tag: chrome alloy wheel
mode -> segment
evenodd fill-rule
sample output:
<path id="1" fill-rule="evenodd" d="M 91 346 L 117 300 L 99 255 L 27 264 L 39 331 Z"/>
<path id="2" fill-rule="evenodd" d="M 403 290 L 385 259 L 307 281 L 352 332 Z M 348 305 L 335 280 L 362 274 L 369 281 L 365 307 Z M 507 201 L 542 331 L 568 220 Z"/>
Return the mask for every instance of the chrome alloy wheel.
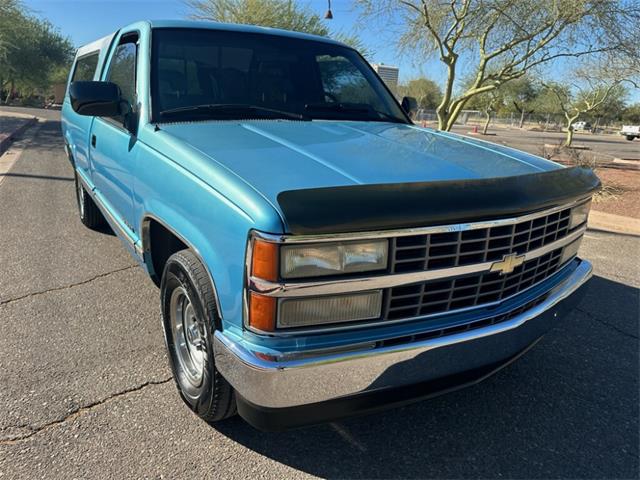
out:
<path id="1" fill-rule="evenodd" d="M 206 345 L 202 330 L 199 325 L 195 310 L 184 288 L 176 287 L 171 295 L 169 310 L 170 322 L 175 346 L 175 350 L 181 369 L 189 383 L 195 387 L 200 386 L 204 374 Z"/>

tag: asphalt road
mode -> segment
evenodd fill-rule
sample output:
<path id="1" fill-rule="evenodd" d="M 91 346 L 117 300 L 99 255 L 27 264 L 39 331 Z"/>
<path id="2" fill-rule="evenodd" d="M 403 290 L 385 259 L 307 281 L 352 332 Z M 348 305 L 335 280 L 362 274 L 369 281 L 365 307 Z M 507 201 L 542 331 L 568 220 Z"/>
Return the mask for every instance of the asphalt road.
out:
<path id="1" fill-rule="evenodd" d="M 545 145 L 558 146 L 564 141 L 566 134 L 561 132 L 547 132 L 527 130 L 523 130 L 516 128 L 506 128 L 502 126 L 491 126 L 489 130 L 489 135 L 472 135 L 476 138 L 513 147 L 537 155 L 545 156 L 542 149 L 546 149 L 546 153 L 551 153 L 552 149 L 544 147 Z M 615 158 L 640 161 L 640 140 L 628 141 L 622 135 L 600 134 L 593 134 L 586 132 L 576 132 L 574 136 L 573 145 L 582 146 L 588 149 L 581 151 L 584 158 L 588 159 L 592 158 L 593 154 L 598 154 L 600 160 L 607 160 L 611 161 Z M 472 131 L 473 125 L 457 125 L 452 129 L 455 133 L 468 134 Z"/>
<path id="2" fill-rule="evenodd" d="M 638 478 L 638 328 L 640 273 L 638 238 L 588 232 L 581 252 L 597 266 L 583 303 L 522 359 L 476 387 L 385 413 L 277 434 L 257 432 L 237 417 L 214 427 L 199 420 L 182 405 L 170 376 L 161 335 L 158 292 L 112 234 L 90 232 L 77 219 L 71 168 L 64 156 L 56 113 L 48 112 L 53 119 L 43 124 L 0 187 L 0 479 L 12 478 L 288 478 L 313 476 L 333 478 Z"/>

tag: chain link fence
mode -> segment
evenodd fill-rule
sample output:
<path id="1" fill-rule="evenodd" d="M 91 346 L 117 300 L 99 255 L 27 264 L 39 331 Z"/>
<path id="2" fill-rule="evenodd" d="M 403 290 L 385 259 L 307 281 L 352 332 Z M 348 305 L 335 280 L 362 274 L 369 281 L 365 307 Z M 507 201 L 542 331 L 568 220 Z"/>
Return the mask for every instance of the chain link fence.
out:
<path id="1" fill-rule="evenodd" d="M 565 129 L 566 121 L 563 115 L 559 114 L 543 113 L 534 113 L 526 115 L 521 125 L 521 115 L 517 113 L 511 113 L 513 114 L 497 116 L 493 113 L 491 117 L 490 126 L 511 127 L 517 128 L 522 127 L 530 130 L 549 131 L 561 132 Z M 456 120 L 454 125 L 461 126 L 477 126 L 482 127 L 486 121 L 486 115 L 482 112 L 475 110 L 463 110 Z M 622 125 L 615 123 L 606 123 L 597 121 L 593 123 L 587 121 L 583 129 L 592 131 L 595 133 L 618 133 Z M 425 122 L 429 127 L 437 123 L 437 116 L 435 110 L 431 110 L 419 109 L 415 116 L 414 120 L 419 123 Z"/>

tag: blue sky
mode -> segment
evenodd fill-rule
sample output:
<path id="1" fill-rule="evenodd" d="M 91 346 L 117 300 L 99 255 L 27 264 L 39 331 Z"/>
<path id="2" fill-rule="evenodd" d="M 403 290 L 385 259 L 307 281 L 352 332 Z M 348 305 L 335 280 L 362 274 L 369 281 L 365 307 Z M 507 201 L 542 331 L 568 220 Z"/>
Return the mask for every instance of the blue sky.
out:
<path id="1" fill-rule="evenodd" d="M 25 4 L 36 14 L 47 19 L 72 40 L 77 47 L 108 34 L 129 23 L 144 19 L 179 19 L 188 17 L 190 8 L 181 0 L 24 0 Z M 358 14 L 353 8 L 353 0 L 331 0 L 334 19 L 327 22 L 332 31 L 355 32 L 360 36 L 364 43 L 374 54 L 369 60 L 373 62 L 400 66 L 400 80 L 403 81 L 420 76 L 426 76 L 442 84 L 444 72 L 438 60 L 430 60 L 419 62 L 406 56 L 398 56 L 388 34 L 381 25 L 363 25 L 358 23 Z M 327 0 L 300 0 L 323 17 L 327 7 Z M 630 101 L 640 101 L 640 90 L 630 91 Z M 562 75 L 562 66 L 554 66 L 555 75 Z"/>
<path id="2" fill-rule="evenodd" d="M 77 47 L 108 34 L 129 23 L 143 19 L 168 19 L 187 18 L 191 9 L 181 0 L 27 0 L 24 3 L 38 15 L 49 20 L 53 24 L 64 34 L 70 37 Z M 424 69 L 416 68 L 411 60 L 398 57 L 392 45 L 375 30 L 362 28 L 357 29 L 358 15 L 353 9 L 351 0 L 331 0 L 334 19 L 326 22 L 333 31 L 351 32 L 356 30 L 364 42 L 375 54 L 371 61 L 400 66 L 401 81 L 419 76 Z M 327 9 L 327 0 L 311 0 L 306 3 L 322 17 Z M 439 75 L 437 62 L 429 62 L 432 72 L 422 72 L 435 80 Z"/>

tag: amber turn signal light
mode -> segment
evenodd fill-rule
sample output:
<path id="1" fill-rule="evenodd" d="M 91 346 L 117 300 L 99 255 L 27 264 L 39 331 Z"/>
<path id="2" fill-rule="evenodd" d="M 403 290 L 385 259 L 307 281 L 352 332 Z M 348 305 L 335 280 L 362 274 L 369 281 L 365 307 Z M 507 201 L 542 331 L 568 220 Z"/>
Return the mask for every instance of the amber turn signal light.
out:
<path id="1" fill-rule="evenodd" d="M 252 275 L 265 280 L 273 281 L 277 281 L 278 277 L 278 245 L 258 239 L 256 239 L 253 244 L 252 261 Z"/>
<path id="2" fill-rule="evenodd" d="M 275 298 L 262 295 L 251 292 L 249 300 L 249 325 L 253 328 L 261 331 L 270 332 L 275 329 L 276 305 L 276 300 Z"/>

